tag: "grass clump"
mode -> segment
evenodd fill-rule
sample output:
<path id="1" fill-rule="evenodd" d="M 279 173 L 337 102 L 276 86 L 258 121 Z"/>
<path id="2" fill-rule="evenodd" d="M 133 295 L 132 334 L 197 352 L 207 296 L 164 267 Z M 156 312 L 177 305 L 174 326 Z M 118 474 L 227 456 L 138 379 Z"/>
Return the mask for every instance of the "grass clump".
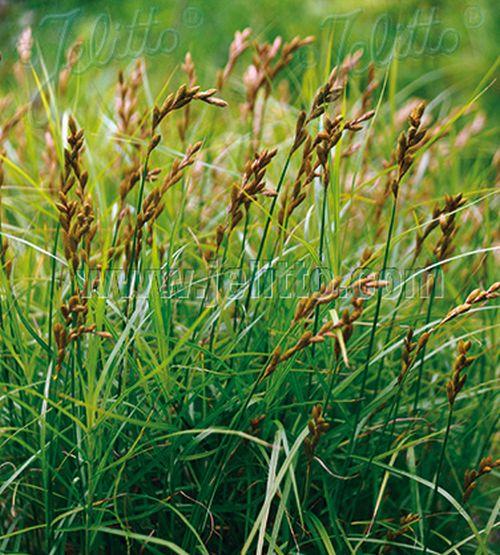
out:
<path id="1" fill-rule="evenodd" d="M 353 53 L 335 68 L 309 69 L 295 98 L 284 77 L 295 55 L 312 43 L 313 37 L 258 42 L 247 28 L 234 36 L 226 64 L 213 78 L 219 90 L 200 86 L 191 54 L 168 84 L 151 92 L 145 59 L 118 73 L 115 84 L 94 98 L 87 77 L 71 74 L 80 43 L 73 45 L 57 81 L 44 81 L 31 62 L 32 34 L 25 30 L 19 42 L 19 96 L 1 98 L 0 145 L 1 254 L 0 355 L 0 551 L 7 553 L 161 553 L 281 553 L 492 552 L 498 511 L 494 456 L 497 416 L 494 302 L 500 291 L 494 273 L 496 168 L 482 117 L 478 90 L 466 105 L 449 108 L 450 92 L 428 101 L 396 91 L 390 74 L 357 73 L 360 53 Z M 449 379 L 449 359 L 459 350 Z M 462 370 L 470 365 L 466 388 Z"/>

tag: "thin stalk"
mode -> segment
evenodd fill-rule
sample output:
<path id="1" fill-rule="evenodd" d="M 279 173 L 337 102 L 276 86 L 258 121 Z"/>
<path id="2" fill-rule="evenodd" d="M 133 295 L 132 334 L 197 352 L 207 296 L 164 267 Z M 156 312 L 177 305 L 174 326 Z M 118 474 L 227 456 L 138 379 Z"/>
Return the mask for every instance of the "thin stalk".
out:
<path id="1" fill-rule="evenodd" d="M 416 388 L 413 406 L 413 413 L 416 414 L 418 409 L 422 378 L 425 361 L 426 346 L 425 344 L 420 354 L 419 367 Z M 428 306 L 427 311 L 425 324 L 428 325 L 431 319 L 433 303 L 435 298 L 436 288 L 437 274 L 438 268 L 436 268 L 433 276 L 433 280 L 431 292 Z"/>
<path id="2" fill-rule="evenodd" d="M 132 281 L 132 276 L 138 265 L 138 261 L 135 260 L 135 253 L 137 242 L 137 238 L 138 230 L 136 225 L 134 232 L 131 255 L 127 273 L 126 291 L 125 310 L 124 309 L 125 319 L 127 319 L 129 310 L 130 298 L 133 292 L 131 281 Z M 147 175 L 150 154 L 148 153 L 145 160 L 140 182 L 139 191 L 136 208 L 136 217 L 138 216 L 142 207 L 142 203 Z M 123 385 L 123 366 L 120 366 L 118 373 L 118 397 L 121 394 Z M 134 276 L 134 293 L 135 291 L 136 276 Z M 126 322 L 124 322 L 124 327 L 126 326 Z M 135 294 L 134 296 L 134 303 L 135 301 Z"/>
<path id="3" fill-rule="evenodd" d="M 244 256 L 249 224 L 249 209 L 246 212 L 243 235 L 240 253 L 239 260 L 239 280 L 241 280 L 243 271 Z M 236 331 L 238 312 L 239 304 L 239 300 L 237 297 L 235 301 L 233 320 L 233 330 Z"/>
<path id="4" fill-rule="evenodd" d="M 204 295 L 197 314 L 196 320 L 200 318 L 201 315 L 205 309 L 209 293 L 211 280 L 207 275 L 206 284 Z M 223 271 L 223 267 L 225 263 L 227 257 L 228 249 L 229 245 L 230 235 L 225 239 L 224 249 L 220 265 L 217 271 L 217 275 Z M 196 338 L 198 330 L 194 330 L 192 338 L 193 340 Z M 216 259 L 218 256 L 218 249 L 216 253 Z"/>
<path id="5" fill-rule="evenodd" d="M 369 366 L 374 346 L 376 333 L 380 312 L 383 292 L 383 288 L 378 288 L 377 293 L 377 299 L 373 323 L 372 325 L 364 368 L 362 375 L 362 381 L 358 398 L 358 402 L 355 409 L 354 422 L 349 441 L 349 451 L 344 464 L 342 473 L 344 476 L 348 469 L 355 446 L 356 440 L 356 432 L 359 422 L 361 411 L 361 406 L 365 393 Z M 398 197 L 394 194 L 393 199 L 390 222 L 384 255 L 382 271 L 380 277 L 383 281 L 387 267 L 395 224 Z M 344 483 L 342 483 L 338 491 L 341 501 L 345 488 Z"/>
<path id="6" fill-rule="evenodd" d="M 129 263 L 127 277 L 127 297 L 125 314 L 127 315 L 130 295 L 132 294 L 131 285 L 132 274 L 135 266 L 139 263 L 135 259 L 135 252 L 137 244 L 137 240 L 138 230 L 136 226 L 134 231 L 130 262 Z M 145 160 L 140 182 L 139 191 L 136 208 L 136 216 L 138 216 L 141 211 L 146 179 L 148 174 L 149 154 L 147 154 Z"/>
<path id="7" fill-rule="evenodd" d="M 320 233 L 318 253 L 319 265 L 320 263 L 319 281 L 318 285 L 321 289 L 322 281 L 322 266 L 325 233 L 326 215 L 327 195 L 328 187 L 324 186 L 322 206 Z M 320 307 L 316 305 L 314 316 L 313 335 L 316 335 L 319 327 L 319 319 Z M 312 371 L 308 378 L 308 390 L 310 391 L 312 384 Z M 315 344 L 312 345 L 312 357 L 314 360 L 315 352 Z"/>
<path id="8" fill-rule="evenodd" d="M 392 334 L 397 316 L 399 307 L 406 290 L 406 282 L 404 282 L 402 286 L 401 291 L 396 303 L 390 323 L 388 327 L 386 335 L 384 341 L 384 345 L 388 345 L 392 337 Z M 377 396 L 379 390 L 382 370 L 384 366 L 385 362 L 385 356 L 386 355 L 382 356 L 377 370 L 377 374 L 374 388 L 373 399 Z"/>
<path id="9" fill-rule="evenodd" d="M 42 450 L 41 454 L 42 464 L 42 476 L 44 487 L 44 492 L 45 530 L 45 547 L 48 552 L 53 539 L 52 526 L 53 513 L 52 510 L 52 484 L 50 456 L 47 452 L 50 441 L 50 438 L 47 433 L 47 421 L 48 415 L 46 411 L 43 417 L 41 424 L 41 438 Z M 49 311 L 47 335 L 47 342 L 49 349 L 49 359 L 48 363 L 53 366 L 54 362 L 54 354 L 51 349 L 52 345 L 53 313 L 53 302 L 55 290 L 56 260 L 56 255 L 60 230 L 59 222 L 56 228 L 56 235 L 54 240 L 50 287 L 49 294 Z M 47 392 L 47 397 L 50 398 L 51 389 L 49 380 L 49 386 Z M 49 407 L 47 405 L 47 412 Z"/>
<path id="10" fill-rule="evenodd" d="M 206 508 L 210 509 L 219 486 L 219 482 L 226 465 L 231 458 L 231 454 L 237 449 L 237 445 L 233 446 L 231 442 L 236 443 L 241 440 L 226 434 L 222 439 L 220 447 L 217 450 L 217 454 L 213 457 L 209 468 L 205 474 L 208 480 L 215 472 L 215 477 L 210 481 L 213 485 L 208 498 L 203 500 L 203 505 L 197 505 L 193 519 L 193 524 L 196 528 L 198 515 L 203 512 L 202 522 L 201 527 L 197 527 L 198 530 L 203 529 L 207 522 L 208 514 Z M 229 430 L 236 430 L 240 424 L 247 409 L 261 381 L 271 356 L 267 360 L 258 376 L 255 380 L 239 410 L 232 419 L 228 427 Z M 293 327 L 290 327 L 281 340 L 284 341 L 292 331 Z M 202 484 L 200 491 L 206 491 L 206 484 Z"/>
<path id="11" fill-rule="evenodd" d="M 428 533 L 431 526 L 432 511 L 433 511 L 437 492 L 439 487 L 439 482 L 446 449 L 447 444 L 450 432 L 453 414 L 453 404 L 451 404 L 449 410 L 447 423 L 444 440 L 443 441 L 439 458 L 433 487 L 428 504 L 428 510 L 430 514 L 428 523 L 425 530 L 424 547 L 424 555 L 427 553 L 428 547 Z"/>
<path id="12" fill-rule="evenodd" d="M 380 437 L 375 448 L 371 448 L 370 456 L 364 467 L 365 471 L 370 466 L 376 453 L 387 435 L 389 439 L 393 436 L 398 416 L 402 393 L 403 384 L 407 381 L 405 379 L 400 385 L 395 395 L 392 400 L 389 410 L 388 417 L 383 426 Z M 434 281 L 429 302 L 425 325 L 429 324 L 430 320 L 432 306 L 435 293 Z M 397 310 L 395 310 L 386 338 L 385 345 L 389 341 L 394 323 Z M 420 365 L 420 372 L 422 371 L 426 345 L 425 344 L 419 357 Z M 381 362 L 377 376 L 377 386 L 375 396 L 378 389 L 381 368 L 384 357 Z M 358 486 L 356 494 L 354 496 L 356 499 L 362 486 L 361 481 Z M 392 422 L 391 431 L 387 434 L 387 429 L 390 422 Z M 403 289 L 397 303 L 398 307 L 403 293 Z M 368 443 L 371 444 L 371 436 L 369 436 Z M 412 368 L 407 369 L 408 376 Z M 421 377 L 421 372 L 418 376 Z M 363 476 L 366 473 L 362 472 Z"/>
<path id="13" fill-rule="evenodd" d="M 362 400 L 365 394 L 368 373 L 369 365 L 374 346 L 376 331 L 380 312 L 383 293 L 383 289 L 381 286 L 377 291 L 377 299 L 374 317 L 370 335 L 367 356 L 365 362 L 364 370 L 362 376 L 362 382 L 359 395 L 360 401 Z M 390 251 L 395 222 L 395 218 L 397 207 L 397 196 L 393 200 L 390 223 L 384 256 L 382 271 L 381 270 L 380 279 L 383 280 L 386 272 Z M 359 420 L 361 402 L 360 402 L 357 406 L 355 424 L 353 431 L 354 434 Z"/>
<path id="14" fill-rule="evenodd" d="M 209 351 L 213 353 L 213 348 L 214 344 L 217 325 L 220 319 L 216 319 L 213 323 L 211 328 L 209 346 Z M 229 239 L 228 237 L 224 250 L 220 268 L 220 276 L 224 277 L 224 267 L 226 260 L 228 251 Z M 219 278 L 217 278 L 217 286 L 216 290 L 218 295 L 220 287 Z M 222 312 L 222 306 L 221 309 Z"/>
<path id="15" fill-rule="evenodd" d="M 244 305 L 244 311 L 242 319 L 242 323 L 243 323 L 249 308 L 252 292 L 254 282 L 256 277 L 258 266 L 262 256 L 266 239 L 270 226 L 272 218 L 277 202 L 278 197 L 283 184 L 292 155 L 292 150 L 288 154 L 276 188 L 276 196 L 273 197 L 268 215 L 267 215 L 262 237 L 259 246 L 257 254 L 252 272 Z"/>
<path id="16" fill-rule="evenodd" d="M 327 396 L 326 394 L 325 399 L 323 405 L 325 412 L 330 400 L 335 382 L 335 378 L 338 376 L 340 368 L 340 362 L 337 360 L 336 364 L 331 373 L 329 382 L 328 387 Z"/>
<path id="17" fill-rule="evenodd" d="M 406 379 L 403 379 L 398 388 L 395 395 L 393 396 L 391 404 L 389 408 L 388 416 L 383 425 L 380 436 L 375 447 L 371 443 L 371 433 L 368 437 L 368 444 L 367 449 L 371 446 L 369 459 L 366 462 L 361 473 L 360 471 L 361 476 L 366 476 L 368 468 L 370 468 L 377 452 L 378 452 L 385 438 L 389 424 L 392 423 L 390 432 L 388 435 L 390 445 L 390 438 L 393 436 L 402 395 L 403 387 Z M 363 486 L 363 481 L 361 478 L 358 482 L 356 490 L 353 496 L 354 500 L 357 500 Z M 355 505 L 352 505 L 347 520 L 349 523 L 355 510 Z M 410 373 L 412 367 L 411 364 L 407 371 L 406 376 Z M 377 478 L 375 476 L 374 481 L 375 482 Z"/>

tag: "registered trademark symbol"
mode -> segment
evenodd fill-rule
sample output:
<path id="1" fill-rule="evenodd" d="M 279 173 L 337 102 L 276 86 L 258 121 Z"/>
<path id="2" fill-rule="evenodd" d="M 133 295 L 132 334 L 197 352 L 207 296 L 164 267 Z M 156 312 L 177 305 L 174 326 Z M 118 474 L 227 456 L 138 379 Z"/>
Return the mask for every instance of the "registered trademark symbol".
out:
<path id="1" fill-rule="evenodd" d="M 193 28 L 199 27 L 203 21 L 203 13 L 201 9 L 195 6 L 191 6 L 186 8 L 183 13 L 182 18 L 183 23 L 188 27 Z"/>
<path id="2" fill-rule="evenodd" d="M 479 6 L 468 6 L 464 12 L 464 17 L 465 25 L 470 29 L 475 29 L 480 27 L 484 22 L 484 16 L 483 12 Z"/>

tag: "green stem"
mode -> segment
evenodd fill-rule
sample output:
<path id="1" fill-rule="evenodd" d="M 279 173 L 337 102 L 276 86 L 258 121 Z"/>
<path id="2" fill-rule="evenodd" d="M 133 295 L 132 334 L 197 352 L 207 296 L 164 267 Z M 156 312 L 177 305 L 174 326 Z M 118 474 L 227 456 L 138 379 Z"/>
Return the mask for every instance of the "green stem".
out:
<path id="1" fill-rule="evenodd" d="M 244 256 L 247 237 L 248 232 L 249 218 L 249 209 L 246 212 L 245 220 L 244 229 L 241 247 L 239 259 L 239 280 L 241 280 L 243 272 Z M 239 303 L 238 298 L 236 298 L 235 302 L 233 320 L 233 330 L 236 331 L 238 313 Z"/>
<path id="2" fill-rule="evenodd" d="M 328 187 L 324 185 L 321 220 L 320 235 L 318 254 L 320 267 L 318 288 L 321 288 L 322 282 L 322 272 L 321 274 L 322 267 L 324 243 L 325 232 L 326 216 L 327 195 Z M 316 305 L 314 316 L 313 335 L 316 335 L 319 325 L 319 319 L 320 307 Z M 310 391 L 312 384 L 312 371 L 308 378 L 308 390 Z M 312 357 L 314 360 L 316 343 L 312 345 Z"/>
<path id="3" fill-rule="evenodd" d="M 41 455 L 43 472 L 42 477 L 44 485 L 44 500 L 45 520 L 46 524 L 45 529 L 45 546 L 48 553 L 53 540 L 52 523 L 53 514 L 52 509 L 52 483 L 50 457 L 48 450 L 50 438 L 47 432 L 47 418 L 50 413 L 47 405 L 47 410 L 41 423 L 41 438 L 42 450 Z M 50 287 L 49 294 L 49 312 L 47 333 L 48 335 L 47 342 L 49 349 L 49 364 L 54 365 L 54 355 L 51 351 L 52 342 L 53 316 L 53 302 L 55 290 L 56 262 L 56 257 L 60 228 L 60 224 L 58 224 L 56 230 L 56 235 L 54 240 Z M 50 398 L 51 387 L 49 382 L 49 386 L 46 397 Z"/>
<path id="4" fill-rule="evenodd" d="M 424 345 L 420 354 L 419 363 L 419 368 L 417 380 L 416 389 L 413 406 L 413 413 L 416 414 L 418 409 L 422 378 L 425 361 L 426 345 Z M 427 311 L 425 324 L 428 325 L 431 319 L 432 309 L 435 296 L 437 276 L 438 268 L 436 268 L 433 278 L 433 282 L 428 306 Z"/>
<path id="5" fill-rule="evenodd" d="M 439 482 L 446 449 L 447 444 L 450 432 L 453 414 L 453 404 L 451 404 L 449 410 L 445 436 L 442 445 L 435 477 L 434 486 L 432 490 L 428 504 L 429 518 L 425 532 L 424 547 L 424 555 L 427 553 L 428 547 L 428 533 L 431 526 L 431 520 L 437 492 L 439 487 Z"/>
<path id="6" fill-rule="evenodd" d="M 342 473 L 343 475 L 347 472 L 356 443 L 356 433 L 359 422 L 361 411 L 361 407 L 365 393 L 368 373 L 371 358 L 374 346 L 376 333 L 380 312 L 383 292 L 383 288 L 378 288 L 377 293 L 377 299 L 374 317 L 370 335 L 366 359 L 362 376 L 362 382 L 358 399 L 355 410 L 354 423 L 350 436 L 349 443 L 349 451 L 344 464 Z M 395 224 L 398 197 L 396 193 L 393 198 L 390 222 L 384 255 L 382 271 L 379 278 L 383 280 L 387 267 Z M 342 501 L 345 486 L 342 482 L 339 493 L 340 498 Z"/>
<path id="7" fill-rule="evenodd" d="M 274 211 L 276 206 L 280 190 L 281 190 L 292 155 L 292 151 L 290 151 L 286 159 L 285 164 L 281 173 L 276 190 L 276 196 L 273 197 L 269 212 L 266 219 L 262 236 L 252 272 L 250 280 L 244 305 L 244 312 L 242 318 L 242 325 L 244 321 L 250 304 L 253 286 L 256 276 L 259 263 L 263 253 L 264 247 Z"/>
<path id="8" fill-rule="evenodd" d="M 135 292 L 136 276 L 134 276 L 134 291 L 133 290 L 131 282 L 134 271 L 138 265 L 138 260 L 135 259 L 135 254 L 137 243 L 138 228 L 137 224 L 134 231 L 131 255 L 127 273 L 125 310 L 124 311 L 125 317 L 124 328 L 126 325 L 126 321 L 128 318 L 130 299 L 133 291 L 135 300 Z M 150 153 L 148 153 L 145 160 L 140 183 L 136 209 L 136 217 L 138 216 L 141 210 L 146 180 L 147 176 Z M 123 386 L 123 368 L 121 365 L 118 374 L 118 397 L 121 394 Z"/>

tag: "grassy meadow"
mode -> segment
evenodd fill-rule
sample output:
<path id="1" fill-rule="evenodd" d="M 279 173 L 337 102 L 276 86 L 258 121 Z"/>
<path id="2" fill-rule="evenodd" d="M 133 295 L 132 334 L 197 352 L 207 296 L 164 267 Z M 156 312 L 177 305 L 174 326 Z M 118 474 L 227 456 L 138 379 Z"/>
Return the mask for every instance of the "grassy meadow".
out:
<path id="1" fill-rule="evenodd" d="M 0 553 L 11 554 L 386 554 L 491 554 L 499 550 L 498 357 L 498 184 L 499 180 L 497 56 L 494 3 L 481 2 L 458 9 L 455 2 L 325 2 L 261 0 L 254 2 L 68 2 L 0 2 L 0 511 Z"/>

